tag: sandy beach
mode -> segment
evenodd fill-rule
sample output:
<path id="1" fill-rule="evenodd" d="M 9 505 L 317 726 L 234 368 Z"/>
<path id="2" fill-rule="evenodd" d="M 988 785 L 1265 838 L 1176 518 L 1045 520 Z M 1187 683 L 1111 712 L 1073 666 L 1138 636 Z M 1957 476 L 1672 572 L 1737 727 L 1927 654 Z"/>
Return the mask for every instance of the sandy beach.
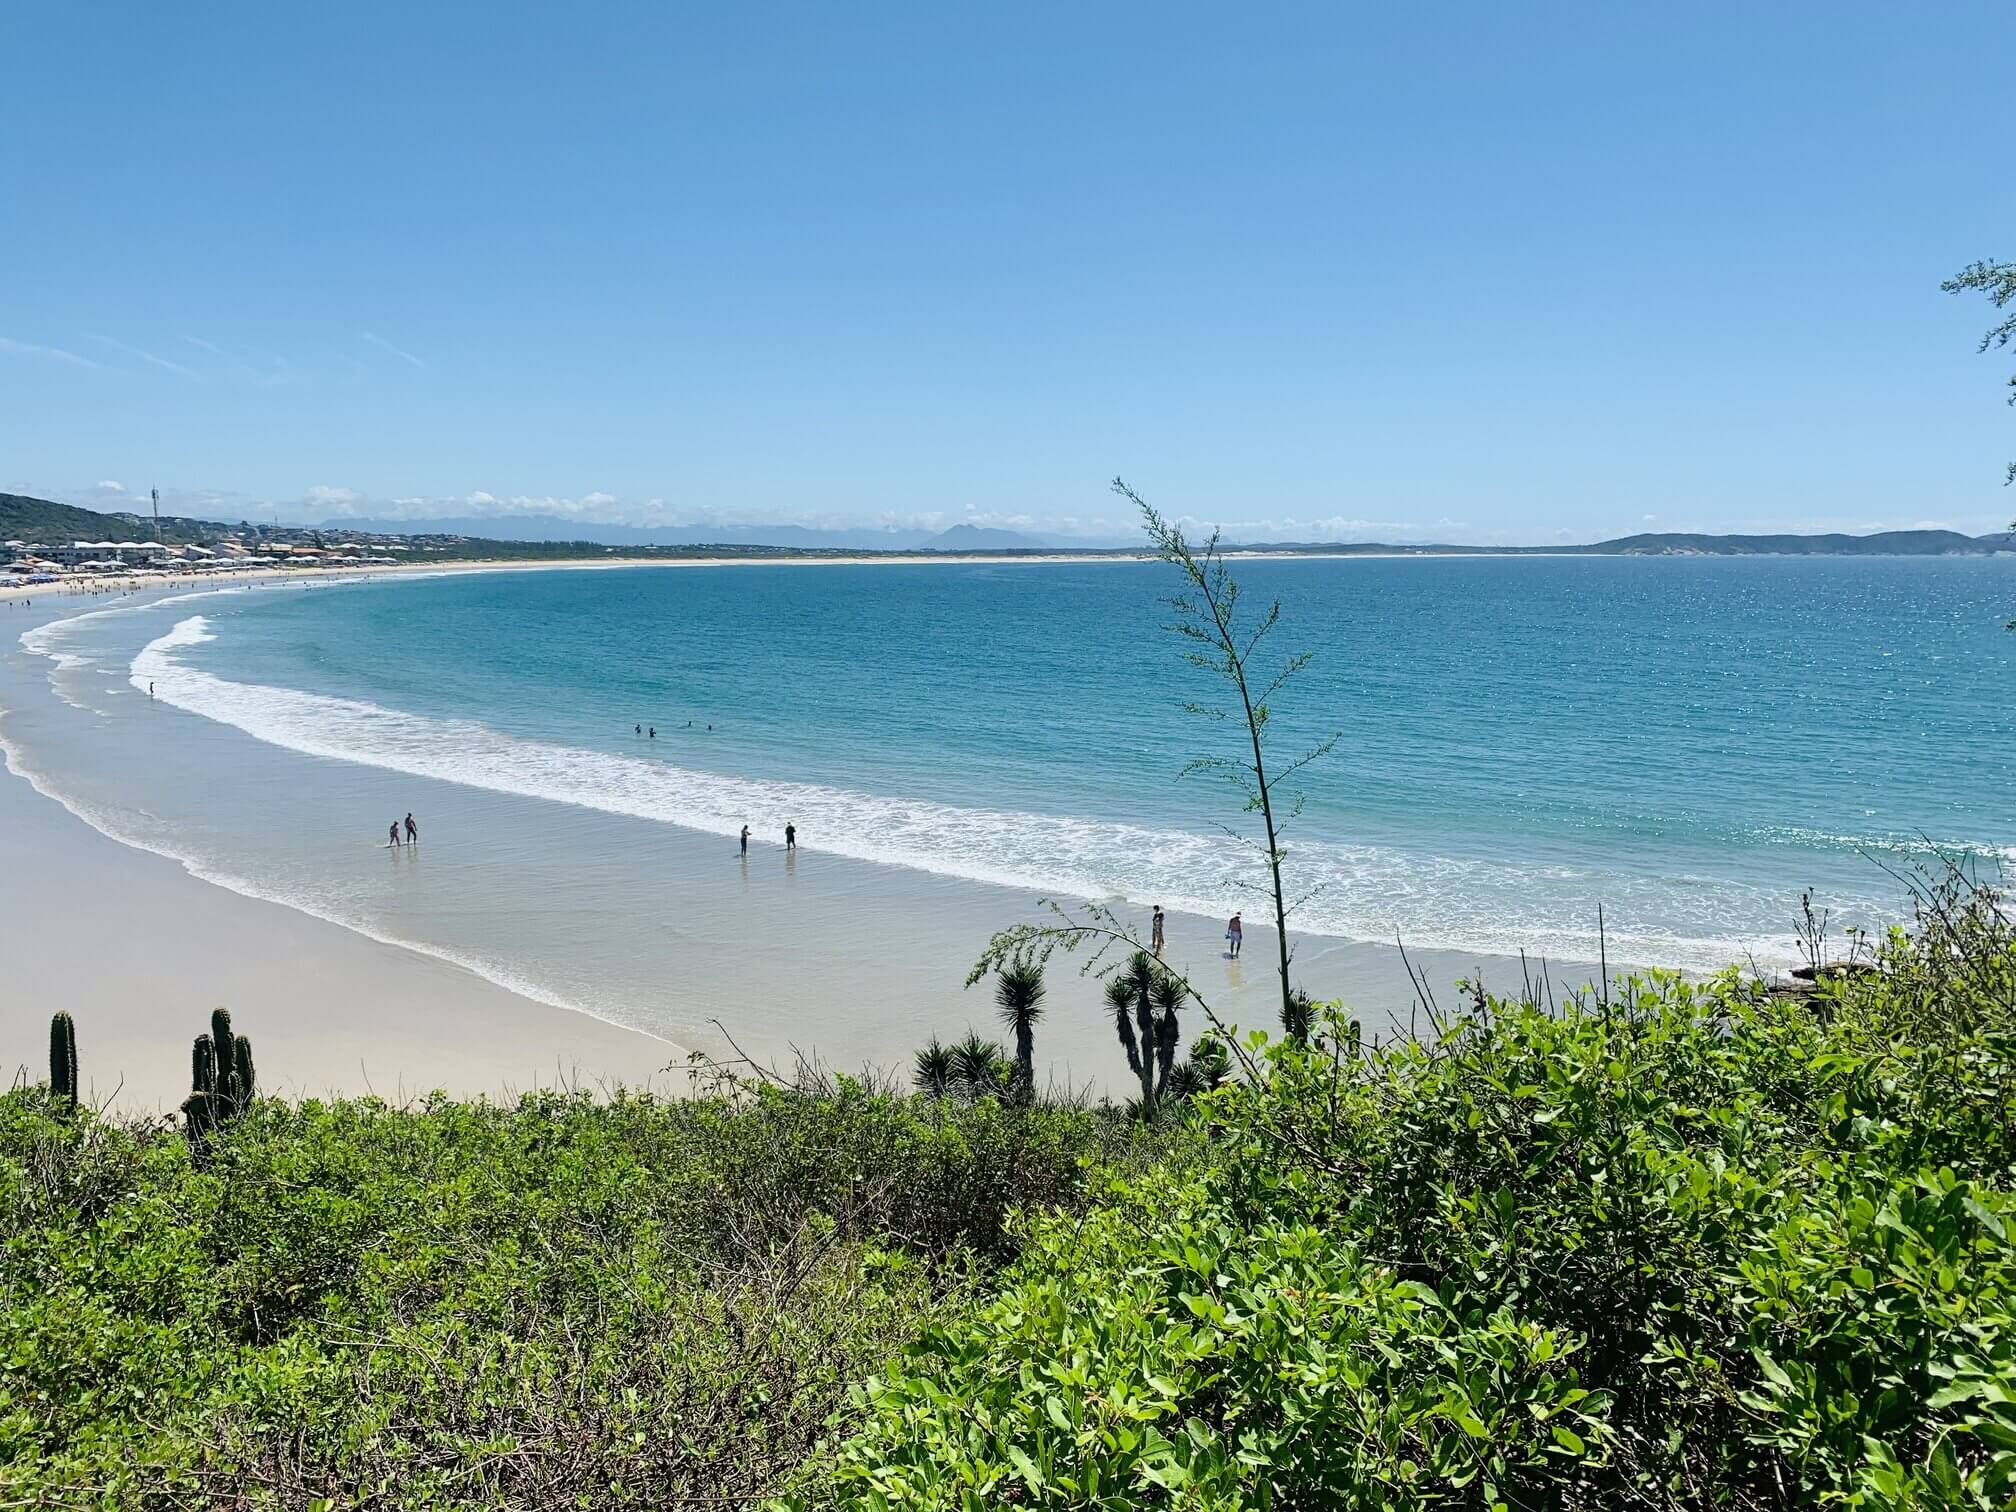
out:
<path id="1" fill-rule="evenodd" d="M 664 1041 L 530 1001 L 455 965 L 199 881 L 176 864 L 107 839 L 11 774 L 0 782 L 0 962 L 7 1008 L 0 1016 L 0 1065 L 44 1077 L 48 1015 L 65 1008 L 77 1019 L 82 1069 L 91 1099 L 135 1110 L 175 1107 L 187 1093 L 189 1044 L 217 1005 L 230 1007 L 239 1029 L 254 1039 L 262 1088 L 297 1096 L 369 1091 L 397 1102 L 439 1086 L 457 1094 L 502 1096 L 568 1082 L 685 1085 L 684 1051 Z"/>

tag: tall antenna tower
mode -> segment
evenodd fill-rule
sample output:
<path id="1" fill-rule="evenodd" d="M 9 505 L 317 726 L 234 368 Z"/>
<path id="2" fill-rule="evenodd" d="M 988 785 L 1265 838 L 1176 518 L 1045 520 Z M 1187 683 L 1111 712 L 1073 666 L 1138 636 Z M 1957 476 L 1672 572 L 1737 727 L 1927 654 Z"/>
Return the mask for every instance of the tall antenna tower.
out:
<path id="1" fill-rule="evenodd" d="M 161 541 L 161 530 L 159 512 L 159 497 L 158 488 L 150 488 L 150 494 L 152 505 L 154 532 L 157 542 Z"/>

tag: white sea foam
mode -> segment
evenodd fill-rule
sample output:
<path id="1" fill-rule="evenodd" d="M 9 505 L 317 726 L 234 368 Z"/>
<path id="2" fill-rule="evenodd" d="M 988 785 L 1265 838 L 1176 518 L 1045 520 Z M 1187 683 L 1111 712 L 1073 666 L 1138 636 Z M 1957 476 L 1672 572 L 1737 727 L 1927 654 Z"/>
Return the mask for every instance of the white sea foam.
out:
<path id="1" fill-rule="evenodd" d="M 794 821 L 808 849 L 1055 896 L 1159 902 L 1179 911 L 1221 916 L 1237 908 L 1262 917 L 1256 857 L 1228 838 L 1124 824 L 867 794 L 825 785 L 742 778 L 506 735 L 474 721 L 434 719 L 358 701 L 223 679 L 188 663 L 180 653 L 213 638 L 203 616 L 190 616 L 142 649 L 130 662 L 131 683 L 170 704 L 295 752 L 732 837 L 746 824 L 769 836 Z M 1596 903 L 1609 909 L 1609 958 L 1710 970 L 1747 955 L 1772 964 L 1785 959 L 1785 939 L 1746 932 L 1734 921 L 1773 917 L 1787 902 L 1736 884 L 1408 854 L 1373 846 L 1310 844 L 1292 858 L 1300 886 L 1320 889 L 1296 920 L 1311 934 L 1501 954 L 1518 950 L 1570 959 L 1594 958 Z"/>

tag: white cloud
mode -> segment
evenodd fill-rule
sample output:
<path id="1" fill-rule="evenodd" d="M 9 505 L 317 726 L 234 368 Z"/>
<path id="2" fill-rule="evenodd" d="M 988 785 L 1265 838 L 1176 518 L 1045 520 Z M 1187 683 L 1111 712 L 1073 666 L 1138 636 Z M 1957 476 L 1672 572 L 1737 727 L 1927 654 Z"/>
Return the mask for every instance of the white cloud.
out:
<path id="1" fill-rule="evenodd" d="M 100 369 L 102 364 L 64 349 L 0 337 L 0 351 L 19 355 L 40 357 L 87 369 Z"/>
<path id="2" fill-rule="evenodd" d="M 358 339 L 375 346 L 395 356 L 418 369 L 425 369 L 427 365 L 421 358 L 395 345 L 381 336 L 369 331 L 359 331 Z"/>
<path id="3" fill-rule="evenodd" d="M 95 484 L 95 491 L 103 493 L 122 495 L 128 492 L 122 482 L 114 480 L 102 480 Z"/>
<path id="4" fill-rule="evenodd" d="M 617 503 L 616 496 L 600 491 L 594 491 L 584 496 L 579 503 L 585 508 L 597 508 Z"/>
<path id="5" fill-rule="evenodd" d="M 1647 513 L 1642 516 L 1642 522 L 1647 523 L 1657 522 L 1658 517 L 1656 514 Z"/>
<path id="6" fill-rule="evenodd" d="M 477 490 L 467 495 L 461 502 L 471 507 L 480 508 L 494 505 L 499 502 L 495 496 L 485 491 Z"/>
<path id="7" fill-rule="evenodd" d="M 317 485 L 308 489 L 305 498 L 308 503 L 320 505 L 349 505 L 360 501 L 363 496 L 356 491 L 348 488 L 323 485 Z"/>

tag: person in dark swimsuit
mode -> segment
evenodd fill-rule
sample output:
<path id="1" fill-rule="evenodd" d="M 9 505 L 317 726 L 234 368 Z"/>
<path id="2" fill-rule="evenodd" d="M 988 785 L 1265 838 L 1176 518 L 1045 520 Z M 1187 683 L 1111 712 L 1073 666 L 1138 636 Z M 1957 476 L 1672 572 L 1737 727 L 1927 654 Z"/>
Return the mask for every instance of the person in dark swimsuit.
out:
<path id="1" fill-rule="evenodd" d="M 787 851 L 796 850 L 796 833 L 795 824 L 788 822 L 784 831 Z"/>

